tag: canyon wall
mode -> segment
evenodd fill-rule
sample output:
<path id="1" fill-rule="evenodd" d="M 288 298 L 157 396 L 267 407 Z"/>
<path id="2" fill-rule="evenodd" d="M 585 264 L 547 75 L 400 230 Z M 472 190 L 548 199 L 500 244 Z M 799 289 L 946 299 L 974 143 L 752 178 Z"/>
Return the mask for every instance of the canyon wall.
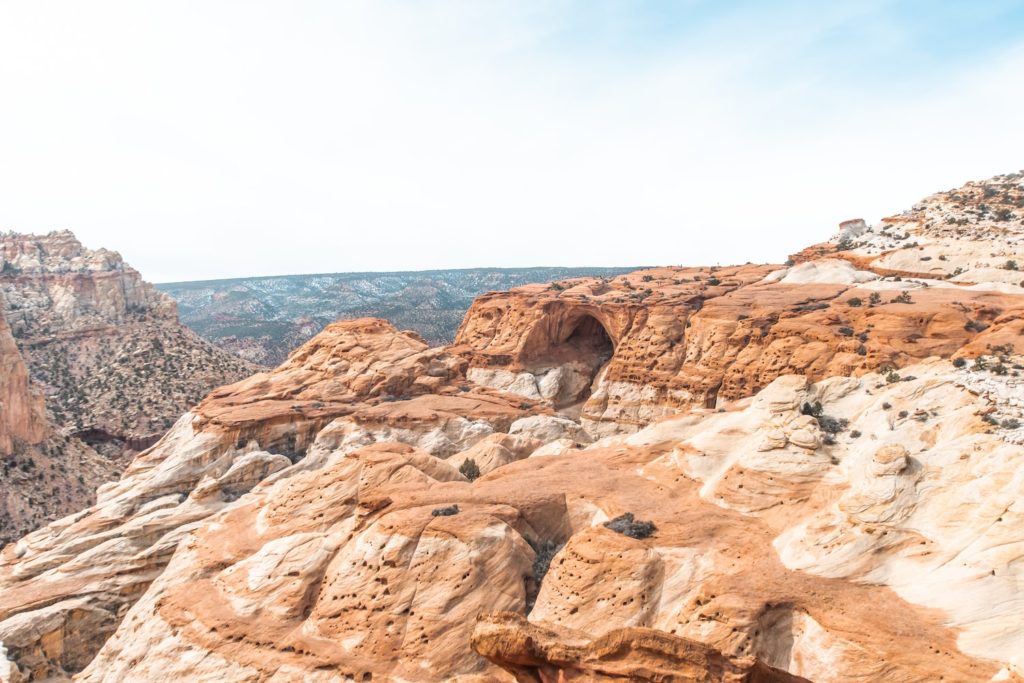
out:
<path id="1" fill-rule="evenodd" d="M 46 432 L 46 424 L 42 396 L 30 388 L 29 375 L 12 336 L 6 320 L 0 310 L 0 376 L 3 380 L 0 384 L 0 458 L 11 454 L 19 444 L 35 444 L 42 440 Z"/>
<path id="2" fill-rule="evenodd" d="M 210 345 L 178 322 L 174 302 L 147 283 L 113 251 L 86 249 L 68 230 L 41 235 L 0 234 L 0 293 L 8 322 L 34 381 L 45 395 L 49 419 L 62 434 L 80 437 L 115 460 L 149 446 L 183 413 L 211 389 L 251 374 L 258 368 Z"/>

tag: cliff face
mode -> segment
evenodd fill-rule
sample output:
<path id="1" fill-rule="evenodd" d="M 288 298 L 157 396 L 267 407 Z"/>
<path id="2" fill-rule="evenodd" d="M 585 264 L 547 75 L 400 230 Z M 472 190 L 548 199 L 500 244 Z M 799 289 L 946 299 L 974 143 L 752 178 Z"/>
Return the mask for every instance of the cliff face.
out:
<path id="1" fill-rule="evenodd" d="M 476 302 L 451 347 L 431 348 L 416 336 L 374 318 L 336 323 L 292 354 L 279 368 L 213 391 L 129 467 L 121 481 L 101 488 L 95 505 L 22 538 L 0 552 L 0 638 L 19 677 L 121 680 L 504 681 L 609 680 L 898 682 L 1021 680 L 1024 622 L 1020 604 L 1024 417 L 1020 314 L 1024 290 L 1011 283 L 895 274 L 857 251 L 880 230 L 849 222 L 835 241 L 805 251 L 786 266 L 650 270 L 607 281 L 586 279 L 489 295 Z M 977 234 L 965 234 L 942 254 L 975 253 Z"/>
<path id="2" fill-rule="evenodd" d="M 46 421 L 42 396 L 32 384 L 5 319 L 0 311 L 0 544 L 5 544 L 53 519 L 81 509 L 93 502 L 95 488 L 113 476 L 113 470 L 109 462 L 79 440 L 57 434 Z"/>
<path id="3" fill-rule="evenodd" d="M 15 449 L 16 444 L 35 444 L 42 440 L 46 432 L 46 426 L 42 396 L 31 391 L 28 373 L 2 312 L 0 312 L 0 377 L 4 378 L 0 386 L 0 457 L 9 456 Z"/>
<path id="4" fill-rule="evenodd" d="M 469 376 L 482 384 L 508 389 L 578 411 L 587 428 L 598 435 L 636 429 L 656 418 L 693 406 L 711 407 L 755 393 L 781 374 L 794 373 L 817 379 L 835 375 L 859 375 L 886 365 L 895 368 L 933 356 L 971 356 L 997 349 L 1024 350 L 1024 277 L 1015 268 L 1024 262 L 1022 219 L 1016 214 L 996 222 L 969 205 L 968 196 L 980 201 L 992 192 L 972 183 L 965 191 L 937 195 L 907 214 L 885 220 L 878 232 L 868 228 L 855 243 L 845 234 L 796 256 L 792 266 L 749 266 L 722 268 L 660 268 L 607 279 L 582 278 L 550 286 L 530 286 L 480 297 L 469 310 L 454 342 L 470 360 Z M 1016 206 L 1021 200 L 1020 177 L 1010 183 L 997 182 Z M 607 353 L 594 357 L 579 345 L 603 341 Z M 962 228 L 963 216 L 983 215 L 979 223 Z M 896 225 L 902 239 L 891 242 Z M 879 243 L 895 249 L 881 253 Z"/>
<path id="5" fill-rule="evenodd" d="M 11 329 L 31 374 L 44 393 L 51 421 L 63 434 L 79 436 L 113 458 L 151 444 L 175 419 L 214 387 L 251 374 L 256 368 L 212 346 L 178 323 L 174 302 L 147 283 L 113 251 L 85 249 L 68 231 L 39 235 L 0 234 L 0 293 Z"/>

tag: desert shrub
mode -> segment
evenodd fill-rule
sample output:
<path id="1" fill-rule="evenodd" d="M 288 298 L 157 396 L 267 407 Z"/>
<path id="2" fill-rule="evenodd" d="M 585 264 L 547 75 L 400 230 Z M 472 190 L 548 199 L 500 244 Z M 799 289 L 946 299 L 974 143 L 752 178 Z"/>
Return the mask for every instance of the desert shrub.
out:
<path id="1" fill-rule="evenodd" d="M 460 512 L 459 508 L 457 504 L 452 504 L 454 505 L 434 509 L 431 514 L 435 517 L 448 516 L 452 516 L 457 514 Z"/>
<path id="2" fill-rule="evenodd" d="M 912 304 L 912 299 L 908 291 L 903 291 L 891 300 L 891 304 L 892 303 Z"/>
<path id="3" fill-rule="evenodd" d="M 982 332 L 987 329 L 987 325 L 979 320 L 970 319 L 964 324 L 964 329 L 968 331 L 978 332 L 978 333 Z"/>
<path id="4" fill-rule="evenodd" d="M 550 540 L 539 544 L 535 549 L 535 559 L 532 566 L 534 580 L 539 584 L 549 570 L 551 561 L 564 544 L 558 544 Z"/>
<path id="5" fill-rule="evenodd" d="M 836 418 L 826 415 L 821 415 L 816 418 L 820 428 L 827 434 L 837 434 L 845 430 L 850 422 L 844 418 Z"/>
<path id="6" fill-rule="evenodd" d="M 963 357 L 958 357 L 951 362 L 955 368 L 963 368 L 966 364 L 966 359 L 962 358 Z"/>
<path id="7" fill-rule="evenodd" d="M 716 286 L 721 284 L 721 280 L 716 277 L 712 277 L 707 280 L 707 284 L 711 286 Z"/>
<path id="8" fill-rule="evenodd" d="M 842 336 L 852 337 L 854 333 L 853 329 L 847 326 L 843 326 L 838 329 L 838 331 Z"/>
<path id="9" fill-rule="evenodd" d="M 907 418 L 909 414 L 907 410 L 903 410 L 898 413 L 898 417 L 902 419 L 903 419 Z"/>
<path id="10" fill-rule="evenodd" d="M 1003 266 L 1003 269 L 1016 271 L 1019 270 L 1017 262 L 1014 260 L 1007 260 Z"/>
<path id="11" fill-rule="evenodd" d="M 887 383 L 892 384 L 901 381 L 901 376 L 894 370 L 890 370 L 886 375 L 886 379 Z"/>
<path id="12" fill-rule="evenodd" d="M 813 404 L 806 402 L 801 406 L 801 413 L 805 415 L 814 416 L 821 430 L 828 435 L 833 435 L 844 431 L 848 425 L 848 420 L 843 418 L 837 418 L 824 414 L 822 404 L 816 400 Z M 826 444 L 835 443 L 826 438 Z"/>
<path id="13" fill-rule="evenodd" d="M 863 302 L 861 298 L 857 297 L 852 297 L 851 299 L 847 300 L 847 304 L 852 307 L 858 307 L 862 306 Z"/>
<path id="14" fill-rule="evenodd" d="M 475 460 L 471 458 L 467 458 L 463 462 L 458 471 L 471 482 L 476 480 L 481 474 L 480 470 Z"/>
<path id="15" fill-rule="evenodd" d="M 877 292 L 872 292 L 869 298 L 869 304 L 873 306 L 881 303 L 881 295 Z"/>
<path id="16" fill-rule="evenodd" d="M 823 407 L 819 400 L 814 402 L 815 403 L 804 402 L 801 407 L 800 411 L 803 415 L 807 415 L 817 417 L 823 414 Z"/>
<path id="17" fill-rule="evenodd" d="M 1001 426 L 1006 429 L 1017 429 L 1021 427 L 1021 421 L 1015 418 L 1008 418 L 1002 421 Z"/>
<path id="18" fill-rule="evenodd" d="M 605 523 L 604 526 L 615 532 L 637 539 L 644 539 L 650 537 L 656 530 L 656 526 L 651 521 L 641 521 L 635 520 L 633 513 L 627 512 Z"/>

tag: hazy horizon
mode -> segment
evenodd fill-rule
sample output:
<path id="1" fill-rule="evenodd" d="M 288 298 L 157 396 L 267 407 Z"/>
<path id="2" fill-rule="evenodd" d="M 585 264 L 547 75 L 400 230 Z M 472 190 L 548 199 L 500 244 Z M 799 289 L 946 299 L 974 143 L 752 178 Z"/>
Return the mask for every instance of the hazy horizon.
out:
<path id="1" fill-rule="evenodd" d="M 596 266 L 780 262 L 796 250 L 828 238 L 843 219 L 862 217 L 871 222 L 903 210 L 930 193 L 1024 167 L 1024 141 L 1014 114 L 1024 102 L 1024 4 L 1001 0 L 958 2 L 709 2 L 328 2 L 153 2 L 48 0 L 0 4 L 0 229 L 30 233 L 69 228 L 89 247 L 114 249 L 154 283 L 300 274 L 434 270 L 492 267 Z"/>

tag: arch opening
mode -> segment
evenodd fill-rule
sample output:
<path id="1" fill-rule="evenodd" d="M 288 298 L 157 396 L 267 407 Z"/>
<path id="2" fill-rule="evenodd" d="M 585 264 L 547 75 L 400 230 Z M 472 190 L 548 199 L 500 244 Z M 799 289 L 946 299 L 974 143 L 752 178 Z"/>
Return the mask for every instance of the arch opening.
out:
<path id="1" fill-rule="evenodd" d="M 547 329 L 547 339 L 534 346 L 533 351 L 525 360 L 533 373 L 538 376 L 538 383 L 542 395 L 561 411 L 570 413 L 580 410 L 600 379 L 602 369 L 608 364 L 615 351 L 614 342 L 603 324 L 592 315 L 584 314 Z"/>

